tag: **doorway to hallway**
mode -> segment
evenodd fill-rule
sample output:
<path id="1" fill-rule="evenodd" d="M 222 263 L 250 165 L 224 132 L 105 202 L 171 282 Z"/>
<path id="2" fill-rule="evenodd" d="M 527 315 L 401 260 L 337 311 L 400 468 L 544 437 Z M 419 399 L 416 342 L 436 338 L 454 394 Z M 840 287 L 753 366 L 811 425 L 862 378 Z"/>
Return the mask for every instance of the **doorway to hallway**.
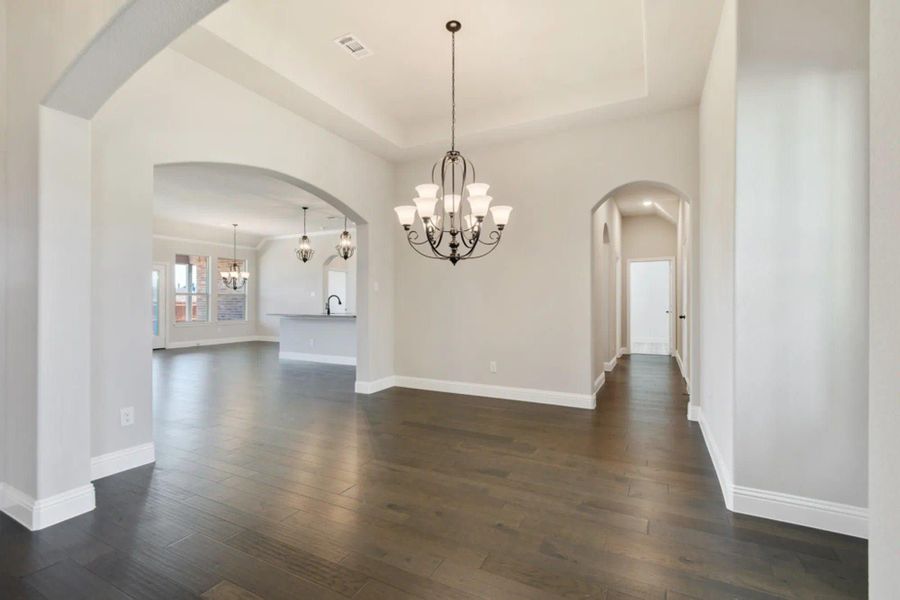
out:
<path id="1" fill-rule="evenodd" d="M 647 354 L 668 355 L 672 353 L 672 340 L 674 339 L 673 302 L 674 289 L 673 280 L 673 258 L 659 258 L 657 259 L 632 259 L 628 260 L 629 276 L 629 328 L 630 350 L 631 354 Z"/>

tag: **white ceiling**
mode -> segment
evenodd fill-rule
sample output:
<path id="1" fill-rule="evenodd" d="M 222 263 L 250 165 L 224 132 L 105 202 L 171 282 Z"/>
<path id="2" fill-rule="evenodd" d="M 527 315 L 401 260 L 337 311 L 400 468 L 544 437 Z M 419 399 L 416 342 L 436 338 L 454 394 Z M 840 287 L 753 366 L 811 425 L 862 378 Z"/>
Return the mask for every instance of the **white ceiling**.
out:
<path id="1" fill-rule="evenodd" d="M 668 189 L 651 183 L 632 183 L 619 188 L 611 195 L 623 217 L 648 216 L 658 216 L 674 224 L 677 220 L 679 204 L 679 196 Z"/>
<path id="2" fill-rule="evenodd" d="M 239 223 L 238 236 L 249 236 L 253 243 L 260 237 L 296 234 L 302 230 L 302 206 L 308 206 L 308 232 L 342 229 L 343 219 L 341 213 L 322 200 L 300 188 L 260 172 L 213 164 L 182 164 L 156 167 L 154 177 L 154 218 L 160 222 L 176 222 L 231 231 L 231 223 Z"/>
<path id="3" fill-rule="evenodd" d="M 175 42 L 172 48 L 351 140 L 390 158 L 405 157 L 435 146 L 447 145 L 449 134 L 449 36 L 443 25 L 449 19 L 459 19 L 464 26 L 457 36 L 457 104 L 459 141 L 473 143 L 521 135 L 547 127 L 572 126 L 613 116 L 691 105 L 698 101 L 720 13 L 721 0 L 489 0 L 458 0 L 452 3 L 416 0 L 357 1 L 231 0 Z M 374 54 L 358 61 L 332 41 L 351 32 L 367 45 Z"/>

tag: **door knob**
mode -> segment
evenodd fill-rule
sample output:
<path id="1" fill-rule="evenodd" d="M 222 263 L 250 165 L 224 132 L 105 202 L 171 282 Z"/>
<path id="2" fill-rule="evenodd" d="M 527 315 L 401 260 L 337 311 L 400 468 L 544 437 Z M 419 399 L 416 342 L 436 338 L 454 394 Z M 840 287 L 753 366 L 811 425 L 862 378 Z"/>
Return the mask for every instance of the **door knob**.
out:
<path id="1" fill-rule="evenodd" d="M 683 314 L 678 316 L 679 319 L 686 319 L 686 315 Z"/>

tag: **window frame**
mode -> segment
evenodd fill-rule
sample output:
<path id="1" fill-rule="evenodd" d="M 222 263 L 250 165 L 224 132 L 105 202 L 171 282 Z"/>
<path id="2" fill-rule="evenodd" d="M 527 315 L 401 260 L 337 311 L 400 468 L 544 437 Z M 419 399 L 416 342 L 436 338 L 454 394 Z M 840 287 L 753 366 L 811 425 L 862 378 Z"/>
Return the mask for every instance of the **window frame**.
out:
<path id="1" fill-rule="evenodd" d="M 194 327 L 208 325 L 212 323 L 212 306 L 211 279 L 210 266 L 212 262 L 212 256 L 196 253 L 190 253 L 176 252 L 172 267 L 172 323 L 174 327 Z M 206 292 L 179 292 L 177 285 L 177 276 L 176 271 L 180 263 L 178 263 L 178 256 L 183 256 L 205 258 L 207 262 L 206 278 L 207 278 Z M 199 296 L 206 296 L 207 300 L 207 318 L 204 320 L 195 320 L 177 321 L 177 300 L 179 296 L 188 296 L 188 307 L 193 307 L 193 298 Z M 190 310 L 185 311 L 186 316 L 190 316 Z"/>

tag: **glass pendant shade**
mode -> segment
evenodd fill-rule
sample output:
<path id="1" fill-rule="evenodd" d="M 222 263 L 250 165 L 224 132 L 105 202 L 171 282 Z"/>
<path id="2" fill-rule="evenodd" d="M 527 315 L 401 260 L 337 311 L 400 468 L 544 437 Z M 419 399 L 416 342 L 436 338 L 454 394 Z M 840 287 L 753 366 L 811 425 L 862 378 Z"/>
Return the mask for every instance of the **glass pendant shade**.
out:
<path id="1" fill-rule="evenodd" d="M 437 184 L 427 183 L 429 184 L 422 184 L 415 187 L 417 193 L 420 198 L 436 198 L 439 187 Z"/>
<path id="2" fill-rule="evenodd" d="M 510 206 L 494 206 L 489 208 L 495 224 L 501 229 L 505 227 L 508 223 L 511 211 L 514 208 Z"/>
<path id="3" fill-rule="evenodd" d="M 300 239 L 299 246 L 295 251 L 297 259 L 305 263 L 312 259 L 316 251 L 312 247 L 309 237 L 307 236 L 306 217 L 308 207 L 302 207 L 304 224 L 303 229 L 303 234 Z"/>
<path id="4" fill-rule="evenodd" d="M 417 206 L 399 206 L 394 208 L 400 223 L 404 228 L 409 228 L 414 223 L 417 210 Z"/>
<path id="5" fill-rule="evenodd" d="M 490 185 L 485 183 L 471 183 L 466 186 L 467 192 L 468 190 L 469 197 L 476 196 L 486 196 Z"/>
<path id="6" fill-rule="evenodd" d="M 479 219 L 483 219 L 487 214 L 492 198 L 489 196 L 469 196 L 468 201 L 472 215 Z"/>
<path id="7" fill-rule="evenodd" d="M 459 194 L 444 194 L 443 198 L 444 200 L 444 209 L 446 213 L 458 213 L 460 205 L 461 197 Z"/>
<path id="8" fill-rule="evenodd" d="M 433 197 L 421 197 L 413 199 L 419 216 L 422 220 L 431 219 L 434 215 L 437 199 Z"/>

